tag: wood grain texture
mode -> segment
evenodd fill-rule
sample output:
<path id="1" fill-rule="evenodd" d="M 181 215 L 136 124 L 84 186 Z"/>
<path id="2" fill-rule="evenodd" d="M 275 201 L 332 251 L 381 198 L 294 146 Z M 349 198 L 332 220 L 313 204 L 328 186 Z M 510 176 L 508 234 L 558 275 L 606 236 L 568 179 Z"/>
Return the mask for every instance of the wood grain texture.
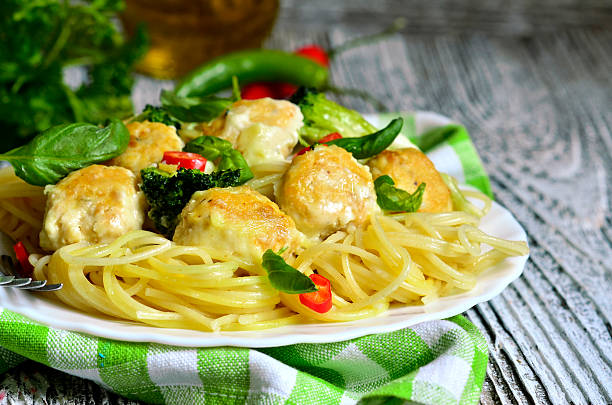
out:
<path id="1" fill-rule="evenodd" d="M 467 311 L 467 316 L 482 330 L 490 346 L 490 361 L 481 400 L 482 404 L 612 404 L 612 299 L 612 86 L 612 31 L 591 29 L 610 19 L 610 2 L 564 0 L 555 11 L 550 2 L 521 2 L 525 7 L 515 12 L 521 15 L 543 14 L 546 6 L 549 18 L 567 18 L 549 33 L 533 27 L 503 36 L 504 23 L 494 36 L 487 34 L 491 29 L 473 22 L 474 29 L 451 35 L 432 35 L 410 31 L 379 43 L 348 51 L 332 63 L 331 74 L 337 86 L 364 89 L 383 100 L 390 111 L 431 110 L 450 116 L 467 127 L 489 173 L 496 199 L 516 216 L 529 235 L 531 256 L 523 276 L 496 298 Z M 29 362 L 0 376 L 0 390 L 9 390 L 9 403 L 137 404 L 107 392 L 92 383 Z M 322 24 L 307 30 L 313 16 L 301 13 L 302 23 L 290 28 L 284 21 L 297 21 L 296 11 L 284 11 L 285 17 L 268 46 L 289 49 L 311 42 L 334 46 L 354 36 L 362 20 L 365 28 L 379 29 L 387 21 L 369 22 L 361 9 L 367 2 L 354 1 L 345 9 L 337 8 L 319 20 L 362 13 L 360 19 L 338 25 Z M 159 88 L 172 85 L 141 80 L 137 92 L 137 105 L 156 98 Z M 359 99 L 343 97 L 341 103 L 363 111 L 372 111 L 372 107 Z M 581 4 L 586 6 L 588 18 L 575 14 Z M 303 13 L 312 9 L 295 6 Z M 384 1 L 392 6 L 400 2 Z"/>
<path id="2" fill-rule="evenodd" d="M 515 0 L 511 1 L 495 0 L 466 0 L 462 1 L 444 0 L 378 0 L 374 2 L 370 0 L 333 1 L 325 0 L 283 0 L 277 27 L 287 31 L 326 31 L 331 27 L 339 26 L 364 32 L 377 30 L 390 24 L 398 17 L 404 18 L 406 22 L 405 32 L 412 34 L 429 34 L 470 33 L 479 32 L 495 36 L 525 36 L 574 28 L 609 29 L 612 24 L 612 2 L 605 0 Z"/>

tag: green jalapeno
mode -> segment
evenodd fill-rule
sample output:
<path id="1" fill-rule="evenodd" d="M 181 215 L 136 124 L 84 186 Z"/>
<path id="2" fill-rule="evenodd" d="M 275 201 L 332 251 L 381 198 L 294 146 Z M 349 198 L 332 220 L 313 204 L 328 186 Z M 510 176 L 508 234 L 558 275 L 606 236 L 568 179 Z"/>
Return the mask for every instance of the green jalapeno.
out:
<path id="1" fill-rule="evenodd" d="M 176 95 L 183 97 L 209 95 L 232 86 L 232 77 L 236 76 L 241 85 L 262 81 L 277 81 L 317 88 L 321 88 L 327 83 L 328 75 L 328 70 L 324 67 L 313 61 L 302 56 L 278 50 L 247 50 L 228 54 L 206 63 L 189 74 L 179 82 L 175 90 Z"/>

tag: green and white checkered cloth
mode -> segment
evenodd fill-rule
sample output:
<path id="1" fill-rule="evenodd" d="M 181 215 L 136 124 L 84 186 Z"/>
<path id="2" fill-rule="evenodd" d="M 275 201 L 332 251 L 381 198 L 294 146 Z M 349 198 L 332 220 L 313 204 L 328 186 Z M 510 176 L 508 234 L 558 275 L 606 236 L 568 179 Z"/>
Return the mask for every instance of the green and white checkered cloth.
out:
<path id="1" fill-rule="evenodd" d="M 372 404 L 409 401 L 425 404 L 474 404 L 478 402 L 488 359 L 487 343 L 475 326 L 460 315 L 444 320 L 426 322 L 394 332 L 363 337 L 341 342 L 321 344 L 297 344 L 273 348 L 257 349 L 226 347 L 204 348 L 183 348 L 150 343 L 122 342 L 51 328 L 35 323 L 20 315 L 0 308 L 0 374 L 28 358 L 67 373 L 94 381 L 106 388 L 126 397 L 156 404 L 229 403 L 344 404 L 361 403 Z M 466 131 L 460 126 L 430 127 L 447 124 L 438 116 L 419 113 L 414 116 L 405 114 L 406 123 L 403 134 L 425 149 L 438 168 L 490 194 L 488 179 Z M 375 124 L 390 117 L 386 115 L 370 117 Z"/>

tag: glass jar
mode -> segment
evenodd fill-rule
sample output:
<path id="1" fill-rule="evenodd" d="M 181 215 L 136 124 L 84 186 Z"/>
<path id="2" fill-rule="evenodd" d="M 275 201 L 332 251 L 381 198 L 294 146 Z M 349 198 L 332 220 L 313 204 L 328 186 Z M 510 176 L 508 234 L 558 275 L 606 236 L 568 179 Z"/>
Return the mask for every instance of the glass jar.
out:
<path id="1" fill-rule="evenodd" d="M 278 12 L 279 0 L 126 0 L 126 6 L 121 18 L 127 33 L 132 35 L 139 23 L 145 23 L 151 40 L 150 49 L 137 67 L 139 71 L 161 79 L 171 79 L 181 77 L 207 60 L 235 50 L 260 47 L 263 41 L 270 32 Z"/>

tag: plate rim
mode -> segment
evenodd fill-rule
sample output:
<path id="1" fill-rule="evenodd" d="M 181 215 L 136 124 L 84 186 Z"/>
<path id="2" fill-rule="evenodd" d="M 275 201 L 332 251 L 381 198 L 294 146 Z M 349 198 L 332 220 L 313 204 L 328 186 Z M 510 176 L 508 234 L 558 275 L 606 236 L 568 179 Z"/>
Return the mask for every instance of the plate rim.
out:
<path id="1" fill-rule="evenodd" d="M 257 348 L 276 347 L 297 344 L 330 343 L 348 340 L 372 334 L 388 333 L 415 325 L 422 322 L 447 318 L 464 312 L 480 303 L 488 301 L 501 293 L 508 285 L 521 276 L 529 255 L 511 257 L 485 271 L 484 275 L 494 273 L 501 266 L 510 267 L 501 278 L 494 278 L 494 283 L 483 293 L 473 296 L 474 291 L 482 287 L 480 276 L 476 288 L 460 294 L 442 298 L 433 303 L 433 307 L 396 306 L 377 316 L 348 322 L 312 323 L 286 326 L 262 330 L 209 332 L 185 329 L 169 329 L 143 325 L 128 321 L 118 320 L 109 317 L 83 313 L 62 303 L 44 299 L 39 293 L 9 288 L 0 289 L 0 309 L 15 312 L 48 327 L 92 335 L 97 337 L 129 342 L 155 343 L 183 347 L 212 347 L 227 346 Z M 487 216 L 500 211 L 501 215 L 497 219 L 507 220 L 507 230 L 514 235 L 513 239 L 527 242 L 527 236 L 524 229 L 507 209 L 493 201 L 491 211 Z M 26 305 L 42 303 L 46 306 L 51 305 L 51 310 L 68 311 L 78 315 L 78 319 L 72 321 L 59 318 L 52 318 L 53 313 L 44 313 L 36 309 L 38 305 Z M 328 328 L 341 327 L 343 331 L 330 334 L 322 333 L 287 332 L 287 330 L 306 328 Z M 367 325 L 373 320 L 386 319 L 397 316 L 404 318 L 395 322 Z M 450 300 L 460 300 L 454 304 L 435 311 L 428 312 L 424 310 L 439 306 Z M 92 323 L 84 323 L 79 320 L 83 317 L 91 318 Z"/>
<path id="2" fill-rule="evenodd" d="M 396 306 L 377 316 L 354 321 L 325 323 L 312 323 L 286 326 L 270 329 L 251 331 L 238 331 L 208 332 L 185 329 L 168 329 L 138 324 L 134 322 L 116 319 L 106 316 L 83 313 L 62 303 L 45 299 L 41 292 L 35 293 L 9 288 L 0 288 L 0 313 L 6 310 L 19 314 L 48 327 L 125 342 L 144 342 L 186 347 L 212 347 L 227 346 L 257 348 L 276 347 L 303 343 L 307 344 L 330 343 L 353 339 L 367 335 L 392 332 L 427 321 L 447 318 L 462 313 L 479 304 L 490 300 L 498 295 L 523 273 L 529 254 L 523 256 L 506 258 L 504 261 L 479 275 L 477 284 L 473 289 L 454 296 L 444 297 L 427 307 L 405 306 Z M 528 242 L 526 232 L 513 215 L 504 207 L 493 201 L 491 211 L 482 219 L 486 219 L 495 212 L 499 212 L 492 222 L 507 220 L 512 239 Z M 430 111 L 414 111 L 415 117 L 429 124 L 445 125 L 455 121 L 446 116 Z M 77 314 L 76 320 L 53 318 L 49 315 L 36 310 L 37 305 L 30 305 L 42 302 L 45 305 L 55 305 L 52 309 Z M 509 267 L 501 278 L 494 278 L 494 283 L 484 292 L 474 296 L 476 290 L 482 288 L 481 277 L 496 271 L 501 266 Z M 287 333 L 287 330 L 305 328 L 314 329 L 343 328 L 343 332 L 330 334 L 324 333 Z M 397 316 L 406 318 L 402 320 L 381 325 L 376 322 Z M 93 319 L 93 325 L 79 321 L 84 317 Z M 444 307 L 444 303 L 459 299 L 456 304 Z M 437 306 L 443 306 L 439 311 L 426 312 Z M 375 322 L 369 326 L 359 326 L 364 323 L 371 323 Z M 365 118 L 371 118 L 372 114 L 364 114 Z M 461 187 L 473 188 L 464 184 Z M 486 222 L 485 227 L 491 224 Z"/>

